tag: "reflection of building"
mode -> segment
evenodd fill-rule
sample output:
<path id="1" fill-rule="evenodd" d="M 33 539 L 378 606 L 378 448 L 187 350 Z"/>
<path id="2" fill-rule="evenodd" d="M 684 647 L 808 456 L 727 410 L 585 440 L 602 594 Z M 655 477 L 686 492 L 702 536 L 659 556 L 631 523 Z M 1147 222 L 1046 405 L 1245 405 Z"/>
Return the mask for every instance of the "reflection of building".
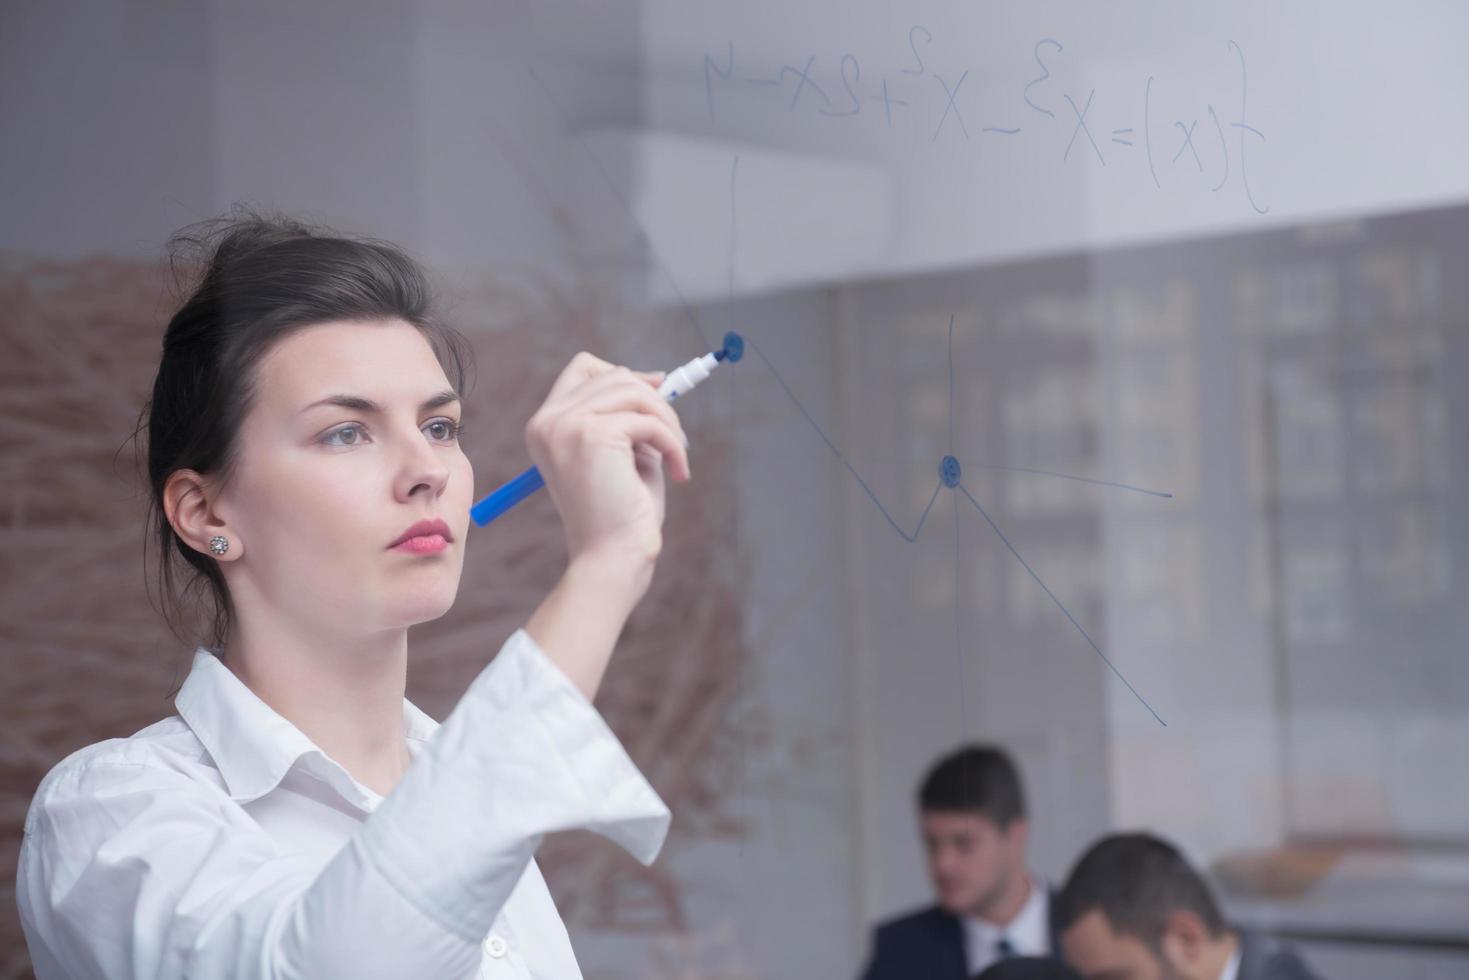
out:
<path id="1" fill-rule="evenodd" d="M 1391 843 L 1407 859 L 1373 863 L 1373 890 L 1394 896 L 1390 907 L 1324 872 L 1285 903 L 1239 905 L 1302 937 L 1370 936 L 1392 957 L 1407 917 L 1453 957 L 1469 946 L 1460 911 L 1469 903 L 1469 788 L 1469 658 L 1461 654 L 1469 613 L 1454 575 L 1469 559 L 1469 527 L 1451 505 L 1469 464 L 1469 387 L 1449 383 L 1469 367 L 1469 278 L 1445 275 L 1454 256 L 1469 252 L 1469 207 L 1318 229 L 1286 230 L 1031 262 L 857 287 L 844 294 L 838 325 L 854 390 L 844 445 L 909 527 L 934 493 L 936 460 L 951 449 L 964 464 L 964 482 L 1055 594 L 1170 724 L 1165 731 L 1103 667 L 1048 597 L 972 510 L 956 510 L 940 495 L 917 547 L 901 542 L 855 494 L 848 527 L 862 539 L 857 601 L 873 605 L 871 684 L 893 715 L 870 721 L 884 761 L 966 734 L 1007 739 L 1044 788 L 1037 842 L 1042 858 L 1064 865 L 1097 826 L 1150 826 L 1174 834 L 1207 860 L 1272 848 L 1290 866 L 1300 848 L 1329 848 L 1333 869 L 1358 868 L 1362 840 Z M 1035 468 L 1173 492 L 1171 500 L 1025 472 Z M 951 437 L 947 335 L 955 316 Z"/>

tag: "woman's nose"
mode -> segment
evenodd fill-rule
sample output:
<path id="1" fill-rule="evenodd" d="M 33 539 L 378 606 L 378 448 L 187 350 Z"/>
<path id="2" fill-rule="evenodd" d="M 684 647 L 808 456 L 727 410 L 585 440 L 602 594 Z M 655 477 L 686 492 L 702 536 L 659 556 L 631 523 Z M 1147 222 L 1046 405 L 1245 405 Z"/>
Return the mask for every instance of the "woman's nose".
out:
<path id="1" fill-rule="evenodd" d="M 407 500 L 416 494 L 426 492 L 435 497 L 443 492 L 450 474 L 450 468 L 442 450 L 429 445 L 425 442 L 420 442 L 419 446 L 407 454 L 401 465 L 398 481 L 399 496 Z"/>

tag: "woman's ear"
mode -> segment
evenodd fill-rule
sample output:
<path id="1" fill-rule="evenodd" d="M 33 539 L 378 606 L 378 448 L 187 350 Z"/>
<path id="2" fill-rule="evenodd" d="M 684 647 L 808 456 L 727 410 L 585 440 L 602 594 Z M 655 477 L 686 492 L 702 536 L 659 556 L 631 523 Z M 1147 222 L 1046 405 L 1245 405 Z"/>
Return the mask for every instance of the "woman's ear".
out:
<path id="1" fill-rule="evenodd" d="M 213 497 L 215 489 L 211 481 L 191 469 L 180 469 L 171 474 L 165 484 L 163 496 L 166 516 L 170 524 L 182 540 L 197 551 L 223 561 L 236 560 L 243 552 L 244 543 L 215 510 Z M 222 537 L 226 541 L 222 553 L 217 541 L 212 548 L 210 542 Z"/>

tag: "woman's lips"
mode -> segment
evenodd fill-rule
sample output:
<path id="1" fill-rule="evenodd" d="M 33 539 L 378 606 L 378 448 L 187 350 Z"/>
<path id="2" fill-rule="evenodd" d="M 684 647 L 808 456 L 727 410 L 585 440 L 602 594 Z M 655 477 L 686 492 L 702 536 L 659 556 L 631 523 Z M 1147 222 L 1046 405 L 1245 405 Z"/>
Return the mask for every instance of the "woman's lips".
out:
<path id="1" fill-rule="evenodd" d="M 390 549 L 420 555 L 428 555 L 437 553 L 447 548 L 448 543 L 441 534 L 431 534 L 409 538 Z"/>
<path id="2" fill-rule="evenodd" d="M 419 520 L 406 529 L 394 544 L 389 544 L 389 548 L 401 546 L 411 539 L 418 537 L 426 538 L 438 536 L 446 542 L 454 539 L 447 522 L 440 518 Z M 419 544 L 418 548 L 428 547 Z"/>

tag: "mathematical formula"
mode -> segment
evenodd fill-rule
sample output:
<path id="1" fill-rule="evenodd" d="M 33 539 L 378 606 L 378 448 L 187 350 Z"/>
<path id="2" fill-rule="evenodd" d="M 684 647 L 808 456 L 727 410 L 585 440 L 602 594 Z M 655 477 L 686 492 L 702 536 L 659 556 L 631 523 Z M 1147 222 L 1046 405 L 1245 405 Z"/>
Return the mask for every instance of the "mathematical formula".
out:
<path id="1" fill-rule="evenodd" d="M 1238 85 L 1227 106 L 1233 117 L 1223 118 L 1212 102 L 1205 102 L 1186 118 L 1162 118 L 1153 107 L 1154 76 L 1139 77 L 1133 119 L 1109 119 L 1106 126 L 1091 113 L 1096 87 L 1080 92 L 1063 91 L 1051 71 L 1068 49 L 1058 40 L 1044 37 L 1031 49 L 1037 72 L 1020 85 L 1016 107 L 1019 115 L 1040 118 L 1029 125 L 982 125 L 993 120 L 966 119 L 966 111 L 973 112 L 965 86 L 970 71 L 942 75 L 928 67 L 924 56 L 935 35 L 924 26 L 914 24 L 907 33 L 907 49 L 912 62 L 889 72 L 865 76 L 857 56 L 846 52 L 829 65 L 810 53 L 799 63 L 784 64 L 775 75 L 742 74 L 732 40 L 703 58 L 703 80 L 709 119 L 717 124 L 717 104 L 729 85 L 770 91 L 772 105 L 783 105 L 786 112 L 857 121 L 890 128 L 921 99 L 934 99 L 944 107 L 927 141 L 982 138 L 1012 141 L 1050 128 L 1066 136 L 1061 160 L 1085 157 L 1104 167 L 1113 161 L 1145 163 L 1152 185 L 1161 189 L 1160 164 L 1193 166 L 1197 173 L 1218 172 L 1219 178 L 1209 189 L 1216 193 L 1224 189 L 1236 173 L 1245 200 L 1258 215 L 1267 214 L 1270 206 L 1259 201 L 1250 183 L 1246 149 L 1251 140 L 1266 143 L 1266 135 L 1248 121 L 1248 77 L 1244 51 L 1231 39 L 1225 49 L 1237 67 Z"/>

